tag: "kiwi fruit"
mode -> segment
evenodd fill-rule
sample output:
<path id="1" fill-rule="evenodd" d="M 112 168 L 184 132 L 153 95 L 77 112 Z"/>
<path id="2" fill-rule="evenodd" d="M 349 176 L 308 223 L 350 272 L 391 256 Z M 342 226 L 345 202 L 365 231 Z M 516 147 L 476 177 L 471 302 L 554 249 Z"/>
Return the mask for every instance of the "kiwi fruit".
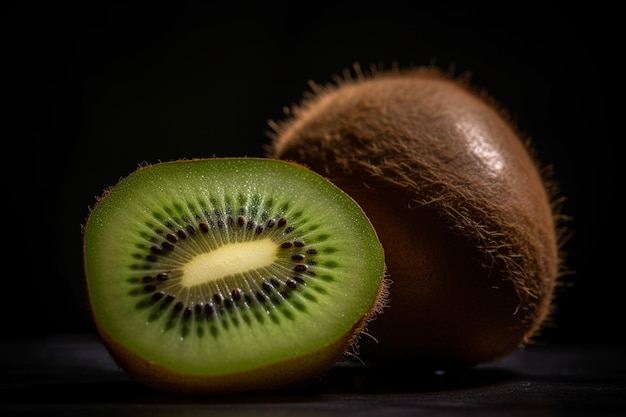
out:
<path id="1" fill-rule="evenodd" d="M 351 72 L 326 85 L 314 85 L 299 103 L 287 108 L 284 120 L 271 121 L 267 157 L 296 161 L 328 178 L 358 202 L 372 222 L 385 249 L 387 269 L 391 281 L 388 310 L 368 328 L 373 338 L 363 338 L 359 346 L 362 360 L 442 369 L 465 368 L 497 360 L 538 340 L 540 331 L 552 322 L 556 286 L 562 273 L 562 228 L 559 197 L 552 167 L 541 165 L 529 138 L 522 135 L 505 109 L 498 105 L 487 93 L 471 86 L 468 77 L 457 77 L 433 67 L 363 71 L 357 66 L 354 76 Z"/>
<path id="2" fill-rule="evenodd" d="M 385 299 L 385 267 L 382 247 L 370 221 L 353 199 L 322 176 L 298 164 L 264 158 L 214 158 L 171 161 L 142 166 L 104 192 L 90 211 L 82 234 L 86 289 L 95 327 L 113 358 L 133 379 L 158 390 L 188 394 L 210 395 L 273 389 L 320 375 L 345 355 L 366 324 L 379 314 Z"/>

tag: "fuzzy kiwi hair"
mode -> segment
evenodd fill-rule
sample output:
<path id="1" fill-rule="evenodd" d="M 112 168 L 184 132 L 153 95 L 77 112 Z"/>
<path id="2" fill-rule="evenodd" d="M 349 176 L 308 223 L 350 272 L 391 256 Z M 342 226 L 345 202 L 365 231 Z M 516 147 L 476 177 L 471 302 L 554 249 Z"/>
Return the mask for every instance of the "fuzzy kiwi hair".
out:
<path id="1" fill-rule="evenodd" d="M 432 367 L 468 366 L 495 360 L 533 341 L 553 316 L 556 288 L 563 273 L 564 217 L 561 212 L 561 198 L 551 167 L 540 164 L 531 142 L 514 124 L 506 110 L 485 92 L 470 85 L 469 77 L 457 77 L 431 66 L 364 73 L 356 65 L 354 77 L 347 72 L 333 83 L 322 86 L 311 84 L 313 90 L 288 110 L 284 121 L 272 121 L 267 156 L 296 161 L 324 175 L 354 198 L 364 209 L 377 230 L 386 253 L 386 261 L 391 281 L 389 310 L 369 328 L 377 343 L 364 340 L 360 349 L 365 358 L 409 361 Z"/>

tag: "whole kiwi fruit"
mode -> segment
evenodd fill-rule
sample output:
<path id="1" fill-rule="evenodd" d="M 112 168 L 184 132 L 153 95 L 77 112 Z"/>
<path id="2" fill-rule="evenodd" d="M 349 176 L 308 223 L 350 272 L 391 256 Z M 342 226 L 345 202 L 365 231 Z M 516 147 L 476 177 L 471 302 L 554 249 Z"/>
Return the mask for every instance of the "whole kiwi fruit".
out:
<path id="1" fill-rule="evenodd" d="M 371 223 L 354 200 L 322 176 L 298 164 L 264 158 L 215 158 L 166 162 L 142 166 L 103 193 L 89 214 L 83 233 L 86 288 L 96 328 L 113 358 L 131 377 L 151 388 L 185 394 L 222 394 L 258 390 L 268 390 L 303 381 L 323 373 L 346 353 L 365 325 L 379 313 L 385 302 L 385 270 L 383 250 Z"/>
<path id="2" fill-rule="evenodd" d="M 365 74 L 357 67 L 356 76 L 348 75 L 324 86 L 316 85 L 299 103 L 289 108 L 283 121 L 272 121 L 267 156 L 299 162 L 327 177 L 357 201 L 373 223 L 383 244 L 390 281 L 389 309 L 368 328 L 372 338 L 362 338 L 360 352 L 362 359 L 387 363 L 400 362 L 428 368 L 447 369 L 469 367 L 498 359 L 533 342 L 553 316 L 555 288 L 560 277 L 563 258 L 558 194 L 551 168 L 541 166 L 529 139 L 520 134 L 505 110 L 486 93 L 471 86 L 468 80 L 432 67 L 383 70 Z"/>

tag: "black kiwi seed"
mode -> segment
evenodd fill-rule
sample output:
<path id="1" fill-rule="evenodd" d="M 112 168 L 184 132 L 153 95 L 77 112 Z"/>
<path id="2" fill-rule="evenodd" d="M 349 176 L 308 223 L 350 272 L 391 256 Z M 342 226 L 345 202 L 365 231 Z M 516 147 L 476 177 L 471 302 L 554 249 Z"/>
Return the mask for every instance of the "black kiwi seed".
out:
<path id="1" fill-rule="evenodd" d="M 269 294 L 270 293 L 273 291 L 273 287 L 272 286 L 269 282 L 266 281 L 262 283 L 262 287 L 265 292 Z"/>
<path id="2" fill-rule="evenodd" d="M 163 307 L 167 306 L 166 305 L 171 303 L 176 297 L 174 294 L 169 294 L 164 298 L 163 303 Z"/>
<path id="3" fill-rule="evenodd" d="M 194 310 L 196 314 L 200 314 L 203 310 L 203 303 L 201 302 L 194 306 Z"/>
<path id="4" fill-rule="evenodd" d="M 212 302 L 207 302 L 204 307 L 205 312 L 207 316 L 211 316 L 212 315 L 214 310 L 214 306 Z"/>

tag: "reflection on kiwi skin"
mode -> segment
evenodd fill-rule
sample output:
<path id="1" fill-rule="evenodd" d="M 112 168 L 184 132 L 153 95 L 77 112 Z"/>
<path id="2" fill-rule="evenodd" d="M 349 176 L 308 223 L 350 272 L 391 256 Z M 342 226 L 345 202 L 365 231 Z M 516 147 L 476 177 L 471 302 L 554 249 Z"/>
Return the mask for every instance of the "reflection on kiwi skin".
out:
<path id="1" fill-rule="evenodd" d="M 515 129 L 505 112 L 485 94 L 431 67 L 364 75 L 357 70 L 357 77 L 319 88 L 292 109 L 286 120 L 272 125 L 275 131 L 267 156 L 297 161 L 328 177 L 360 204 L 376 228 L 384 248 L 391 281 L 389 307 L 368 329 L 377 342 L 364 338 L 360 347 L 364 360 L 412 362 L 435 368 L 469 366 L 496 360 L 533 341 L 552 313 L 554 290 L 562 270 L 560 218 L 556 187 L 533 153 L 530 143 Z"/>

